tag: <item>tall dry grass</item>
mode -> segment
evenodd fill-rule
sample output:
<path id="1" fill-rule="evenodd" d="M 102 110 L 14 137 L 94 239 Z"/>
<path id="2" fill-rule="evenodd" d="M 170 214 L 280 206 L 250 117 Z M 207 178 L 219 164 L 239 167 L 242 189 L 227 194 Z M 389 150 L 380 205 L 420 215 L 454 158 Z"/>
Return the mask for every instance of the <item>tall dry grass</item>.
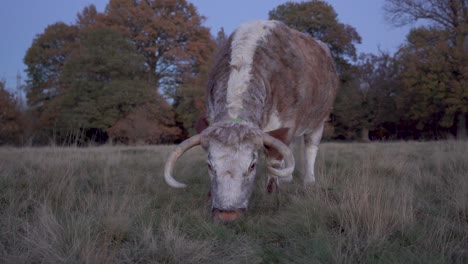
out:
<path id="1" fill-rule="evenodd" d="M 242 221 L 231 225 L 221 225 L 211 221 L 207 196 L 209 184 L 204 163 L 205 155 L 201 149 L 192 150 L 178 162 L 175 174 L 178 179 L 189 183 L 189 188 L 184 190 L 170 189 L 162 179 L 163 163 L 172 146 L 149 147 L 37 148 L 0 148 L 0 263 L 358 263 L 468 263 L 468 142 L 449 142 L 348 144 L 328 143 L 322 145 L 317 160 L 317 185 L 304 189 L 298 176 L 292 184 L 282 184 L 280 194 L 267 195 L 264 173 L 260 170 L 248 217 Z"/>

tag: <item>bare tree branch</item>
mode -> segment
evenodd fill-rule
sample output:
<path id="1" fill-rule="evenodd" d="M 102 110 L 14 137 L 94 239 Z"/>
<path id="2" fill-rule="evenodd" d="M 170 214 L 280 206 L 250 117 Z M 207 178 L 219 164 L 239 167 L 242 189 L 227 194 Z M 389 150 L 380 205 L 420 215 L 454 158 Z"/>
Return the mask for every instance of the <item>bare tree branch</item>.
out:
<path id="1" fill-rule="evenodd" d="M 384 7 L 389 22 L 398 27 L 413 23 L 419 20 L 428 20 L 444 28 L 454 31 L 456 27 L 467 23 L 467 0 L 386 0 L 386 3 Z"/>

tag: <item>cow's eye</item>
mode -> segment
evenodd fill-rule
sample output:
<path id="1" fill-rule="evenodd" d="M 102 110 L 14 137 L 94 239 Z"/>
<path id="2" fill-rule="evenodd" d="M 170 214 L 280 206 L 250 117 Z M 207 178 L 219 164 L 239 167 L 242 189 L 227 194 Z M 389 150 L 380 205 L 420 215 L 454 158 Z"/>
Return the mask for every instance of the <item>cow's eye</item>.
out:
<path id="1" fill-rule="evenodd" d="M 208 169 L 213 172 L 213 168 L 211 164 L 209 163 L 207 163 Z"/>
<path id="2" fill-rule="evenodd" d="M 249 173 L 250 173 L 254 170 L 256 166 L 256 162 L 252 162 L 250 166 L 249 167 Z"/>

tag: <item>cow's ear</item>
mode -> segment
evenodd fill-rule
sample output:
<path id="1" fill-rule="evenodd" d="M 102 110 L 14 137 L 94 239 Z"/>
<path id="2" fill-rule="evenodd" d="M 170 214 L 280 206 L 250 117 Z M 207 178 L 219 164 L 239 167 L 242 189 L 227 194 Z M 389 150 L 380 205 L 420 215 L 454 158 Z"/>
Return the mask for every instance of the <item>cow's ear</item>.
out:
<path id="1" fill-rule="evenodd" d="M 281 128 L 272 131 L 266 132 L 266 133 L 275 138 L 283 142 L 284 144 L 289 145 L 290 141 L 289 136 L 288 138 L 289 128 Z M 278 160 L 282 160 L 282 155 L 275 149 L 265 146 L 265 151 L 267 155 L 271 158 Z"/>
<path id="2" fill-rule="evenodd" d="M 209 123 L 205 116 L 200 116 L 195 124 L 195 128 L 198 134 L 199 134 L 209 126 Z"/>
<path id="3" fill-rule="evenodd" d="M 275 138 L 283 142 L 284 144 L 289 145 L 290 143 L 289 132 L 289 128 L 280 128 L 275 130 L 267 132 L 266 133 Z"/>

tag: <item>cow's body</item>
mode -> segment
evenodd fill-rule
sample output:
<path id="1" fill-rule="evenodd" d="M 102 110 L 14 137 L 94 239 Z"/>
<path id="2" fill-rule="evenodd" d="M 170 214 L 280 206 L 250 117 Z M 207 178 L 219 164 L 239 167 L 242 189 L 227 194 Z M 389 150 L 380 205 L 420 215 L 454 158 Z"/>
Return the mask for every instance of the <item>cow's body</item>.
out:
<path id="1" fill-rule="evenodd" d="M 337 87 L 337 78 L 334 64 L 327 47 L 307 35 L 291 29 L 279 22 L 273 21 L 255 21 L 241 26 L 226 42 L 222 48 L 213 69 L 207 88 L 207 112 L 210 123 L 220 122 L 232 118 L 239 118 L 253 123 L 258 126 L 264 131 L 270 131 L 285 127 L 290 129 L 289 133 L 290 137 L 315 131 L 327 117 L 331 110 Z M 233 60 L 235 49 L 240 50 L 239 59 Z M 256 45 L 247 45 L 250 39 Z M 264 30 L 254 30 L 260 27 Z"/>
<path id="2" fill-rule="evenodd" d="M 207 88 L 207 113 L 209 120 L 212 124 L 235 119 L 247 121 L 256 125 L 264 132 L 274 131 L 273 135 L 289 145 L 294 137 L 304 135 L 306 146 L 306 170 L 305 181 L 314 182 L 313 165 L 317 146 L 321 138 L 324 122 L 331 111 L 337 88 L 337 76 L 333 60 L 327 47 L 321 42 L 315 40 L 308 35 L 292 30 L 280 22 L 274 21 L 255 21 L 242 25 L 226 42 L 219 53 L 211 74 Z"/>
<path id="3" fill-rule="evenodd" d="M 289 158 L 290 151 L 287 147 L 296 136 L 304 136 L 306 165 L 304 183 L 314 182 L 314 164 L 325 121 L 331 110 L 337 88 L 337 76 L 333 60 L 327 47 L 309 36 L 289 28 L 280 22 L 272 21 L 254 21 L 240 26 L 229 38 L 221 48 L 214 65 L 207 85 L 206 102 L 209 127 L 201 133 L 197 140 L 209 152 L 208 161 L 212 183 L 213 208 L 221 218 L 229 221 L 233 213 L 246 209 L 249 197 L 253 188 L 258 149 L 262 146 L 271 144 L 273 148 L 267 148 L 267 155 L 270 179 L 291 174 L 294 167 L 294 159 Z M 181 187 L 166 170 L 166 180 L 175 187 Z M 282 161 L 283 156 L 290 163 L 288 168 Z M 275 141 L 272 137 L 281 140 L 286 146 Z M 183 152 L 188 147 L 181 147 Z"/>

